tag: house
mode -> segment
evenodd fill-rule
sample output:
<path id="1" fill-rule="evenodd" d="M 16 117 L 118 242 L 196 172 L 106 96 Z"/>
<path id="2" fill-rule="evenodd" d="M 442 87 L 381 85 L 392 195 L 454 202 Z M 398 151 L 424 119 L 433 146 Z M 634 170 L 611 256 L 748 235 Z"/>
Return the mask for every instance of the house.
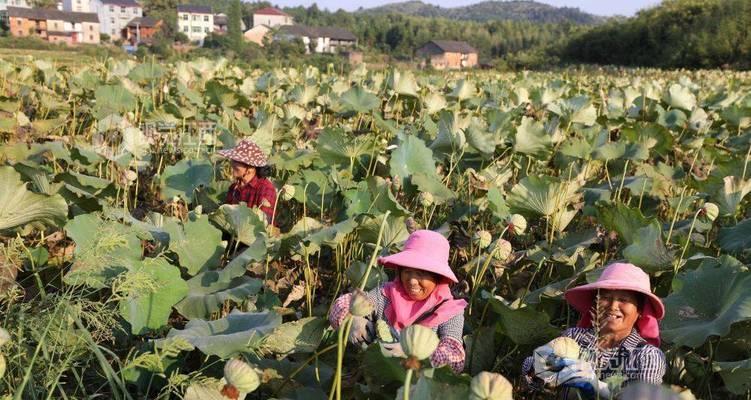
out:
<path id="1" fill-rule="evenodd" d="M 469 68 L 477 66 L 478 62 L 478 51 L 464 41 L 432 40 L 417 50 L 415 55 L 422 59 L 421 66 L 424 67 L 429 63 L 434 69 L 454 69 Z"/>
<path id="2" fill-rule="evenodd" d="M 213 18 L 213 25 L 214 23 L 213 32 L 216 34 L 220 34 L 220 35 L 228 33 L 228 24 L 229 20 L 226 14 L 221 13 L 219 14 L 215 14 Z M 241 19 L 241 30 L 244 31 L 246 30 L 246 25 Z"/>
<path id="3" fill-rule="evenodd" d="M 7 7 L 8 25 L 11 35 L 16 37 L 35 36 L 54 43 L 64 43 L 72 45 L 81 43 L 98 44 L 100 40 L 98 16 L 94 13 L 83 13 L 53 9 Z"/>
<path id="4" fill-rule="evenodd" d="M 178 30 L 186 35 L 191 41 L 203 43 L 203 38 L 214 30 L 213 14 L 210 6 L 188 5 L 178 5 L 177 8 L 178 19 L 177 17 Z"/>
<path id="5" fill-rule="evenodd" d="M 265 7 L 253 12 L 253 27 L 260 25 L 265 25 L 271 28 L 286 25 L 294 25 L 294 20 L 291 16 L 276 8 L 272 7 Z"/>
<path id="6" fill-rule="evenodd" d="M 127 43 L 136 44 L 144 43 L 151 44 L 154 36 L 163 27 L 163 21 L 159 19 L 160 20 L 147 16 L 145 17 L 137 17 L 131 20 L 123 31 L 122 35 Z"/>
<path id="7" fill-rule="evenodd" d="M 299 25 L 287 25 L 285 26 L 280 26 L 275 36 L 275 40 L 288 40 L 296 38 L 300 38 L 303 42 L 306 48 L 306 53 L 314 52 L 317 53 L 335 53 L 355 47 L 357 44 L 357 38 L 350 32 L 344 29 L 332 27 L 310 27 Z"/>
<path id="8" fill-rule="evenodd" d="M 135 18 L 143 16 L 143 9 L 141 5 L 134 0 L 93 0 L 93 6 L 99 18 L 101 33 L 109 34 L 112 40 L 125 38 L 122 35 L 129 22 Z"/>
<path id="9" fill-rule="evenodd" d="M 93 4 L 94 0 L 63 0 L 63 11 L 83 12 L 87 13 L 96 12 Z"/>
<path id="10" fill-rule="evenodd" d="M 0 11 L 6 11 L 8 6 L 9 7 L 31 8 L 30 2 L 26 0 L 0 0 Z"/>
<path id="11" fill-rule="evenodd" d="M 243 33 L 243 36 L 246 41 L 255 43 L 262 47 L 264 46 L 264 39 L 272 29 L 265 25 L 256 25 L 251 28 Z"/>

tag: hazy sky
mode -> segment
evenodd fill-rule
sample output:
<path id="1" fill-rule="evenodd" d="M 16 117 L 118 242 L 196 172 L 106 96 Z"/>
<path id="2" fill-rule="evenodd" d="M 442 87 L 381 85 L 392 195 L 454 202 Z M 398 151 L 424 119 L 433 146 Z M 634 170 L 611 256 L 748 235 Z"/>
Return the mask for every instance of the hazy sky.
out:
<path id="1" fill-rule="evenodd" d="M 577 7 L 586 12 L 603 16 L 622 15 L 629 16 L 633 15 L 642 8 L 658 4 L 660 0 L 537 0 L 537 1 L 557 6 Z M 327 8 L 333 11 L 340 8 L 350 11 L 355 10 L 361 6 L 367 8 L 394 2 L 393 0 L 356 0 L 352 1 L 334 0 L 270 0 L 271 3 L 284 7 L 301 5 L 308 6 L 315 2 L 322 8 Z M 434 4 L 443 7 L 450 7 L 461 6 L 476 3 L 482 0 L 421 0 L 424 2 Z"/>

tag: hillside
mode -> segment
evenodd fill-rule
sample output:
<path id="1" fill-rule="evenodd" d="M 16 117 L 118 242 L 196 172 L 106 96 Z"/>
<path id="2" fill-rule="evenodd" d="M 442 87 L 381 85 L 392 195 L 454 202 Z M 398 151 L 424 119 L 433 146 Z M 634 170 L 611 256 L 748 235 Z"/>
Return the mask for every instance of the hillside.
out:
<path id="1" fill-rule="evenodd" d="M 485 1 L 466 6 L 446 8 L 424 3 L 418 0 L 389 4 L 373 8 L 361 10 L 360 13 L 377 14 L 401 14 L 426 17 L 442 17 L 451 19 L 480 21 L 501 20 L 528 21 L 542 23 L 548 23 L 569 22 L 579 24 L 594 24 L 604 21 L 604 18 L 583 12 L 577 8 L 557 7 L 533 1 Z"/>

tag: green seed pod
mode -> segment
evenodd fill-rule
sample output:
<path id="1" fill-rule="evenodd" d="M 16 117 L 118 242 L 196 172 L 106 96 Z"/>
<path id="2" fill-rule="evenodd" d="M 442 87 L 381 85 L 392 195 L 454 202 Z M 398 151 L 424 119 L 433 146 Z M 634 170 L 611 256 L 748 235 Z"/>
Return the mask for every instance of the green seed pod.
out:
<path id="1" fill-rule="evenodd" d="M 558 337 L 549 342 L 550 347 L 553 349 L 553 353 L 557 356 L 563 358 L 578 359 L 581 351 L 579 344 L 573 339 L 568 337 Z"/>
<path id="2" fill-rule="evenodd" d="M 418 200 L 423 207 L 427 207 L 431 206 L 434 202 L 434 199 L 432 194 L 428 192 L 421 192 L 418 197 Z"/>
<path id="3" fill-rule="evenodd" d="M 379 319 L 376 323 L 376 332 L 381 341 L 389 343 L 393 343 L 394 339 L 391 333 L 391 330 L 387 323 L 383 320 Z"/>
<path id="4" fill-rule="evenodd" d="M 219 390 L 212 388 L 200 385 L 193 384 L 188 387 L 184 395 L 183 400 L 228 400 L 220 392 Z"/>
<path id="5" fill-rule="evenodd" d="M 521 235 L 526 231 L 527 225 L 527 221 L 522 215 L 518 214 L 513 214 L 506 220 L 510 230 L 516 235 Z"/>
<path id="6" fill-rule="evenodd" d="M 439 343 L 439 339 L 435 332 L 431 329 L 421 325 L 411 325 L 403 330 L 401 333 L 400 342 L 403 350 L 406 355 L 421 360 L 429 357 L 435 350 Z"/>
<path id="7" fill-rule="evenodd" d="M 374 306 L 367 297 L 366 293 L 361 290 L 357 289 L 352 294 L 349 311 L 353 316 L 357 316 L 362 317 L 369 315 L 373 312 Z"/>
<path id="8" fill-rule="evenodd" d="M 259 386 L 260 382 L 258 374 L 246 363 L 237 359 L 232 359 L 225 364 L 224 371 L 224 376 L 227 381 L 227 383 L 235 387 L 240 393 L 249 393 L 254 391 Z"/>
<path id="9" fill-rule="evenodd" d="M 493 253 L 494 258 L 500 261 L 505 261 L 511 254 L 513 250 L 510 242 L 504 239 L 497 239 L 495 246 L 495 250 Z"/>
<path id="10" fill-rule="evenodd" d="M 714 221 L 719 215 L 719 208 L 716 204 L 709 202 L 708 202 L 703 205 L 703 210 L 706 216 L 710 221 Z"/>
<path id="11" fill-rule="evenodd" d="M 512 398 L 513 388 L 510 382 L 500 374 L 488 372 L 481 372 L 471 380 L 469 400 L 511 400 Z"/>
<path id="12" fill-rule="evenodd" d="M 473 237 L 473 240 L 480 249 L 484 249 L 490 245 L 492 241 L 492 236 L 488 231 L 484 230 L 478 230 Z"/>
<path id="13" fill-rule="evenodd" d="M 10 335 L 8 331 L 3 328 L 0 328 L 0 347 L 1 347 L 10 341 Z"/>
<path id="14" fill-rule="evenodd" d="M 285 184 L 281 189 L 281 196 L 284 201 L 289 201 L 293 199 L 295 194 L 295 188 L 293 185 Z"/>

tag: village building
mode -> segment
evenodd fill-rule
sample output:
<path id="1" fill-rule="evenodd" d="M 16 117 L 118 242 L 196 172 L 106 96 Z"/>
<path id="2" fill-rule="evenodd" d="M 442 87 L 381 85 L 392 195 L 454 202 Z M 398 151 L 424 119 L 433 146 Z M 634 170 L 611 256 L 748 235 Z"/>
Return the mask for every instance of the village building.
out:
<path id="1" fill-rule="evenodd" d="M 101 33 L 107 33 L 113 40 L 123 38 L 122 34 L 129 22 L 135 18 L 143 16 L 143 9 L 141 5 L 134 0 L 94 0 L 93 5 L 99 17 Z"/>
<path id="2" fill-rule="evenodd" d="M 0 0 L 0 11 L 6 11 L 8 6 L 9 7 L 31 8 L 29 1 L 25 0 Z"/>
<path id="3" fill-rule="evenodd" d="M 287 25 L 293 25 L 294 23 L 293 17 L 274 7 L 265 7 L 253 12 L 253 27 L 261 25 L 265 25 L 270 28 Z"/>
<path id="4" fill-rule="evenodd" d="M 210 6 L 188 5 L 177 5 L 177 16 L 178 30 L 186 35 L 190 41 L 203 43 L 204 38 L 211 32 L 213 32 L 214 27 L 213 14 Z"/>
<path id="5" fill-rule="evenodd" d="M 420 66 L 425 67 L 428 65 L 435 69 L 452 69 L 471 68 L 477 66 L 478 62 L 478 51 L 464 41 L 432 40 L 417 50 L 416 53 L 417 57 L 421 59 Z"/>
<path id="6" fill-rule="evenodd" d="M 310 27 L 299 25 L 280 26 L 275 36 L 275 40 L 290 40 L 296 38 L 300 38 L 305 46 L 307 53 L 336 53 L 354 48 L 357 44 L 357 39 L 355 35 L 344 29 L 332 27 Z"/>
<path id="7" fill-rule="evenodd" d="M 227 33 L 229 28 L 229 20 L 226 14 L 221 13 L 219 14 L 215 14 L 213 18 L 214 27 L 213 28 L 213 32 L 216 34 L 222 35 Z M 245 23 L 241 19 L 241 30 L 245 31 L 246 27 Z"/>
<path id="8" fill-rule="evenodd" d="M 63 0 L 63 11 L 83 12 L 87 13 L 96 12 L 93 4 L 95 0 Z"/>
<path id="9" fill-rule="evenodd" d="M 156 33 L 161 30 L 163 23 L 161 19 L 158 20 L 152 17 L 147 16 L 145 17 L 137 17 L 131 20 L 123 31 L 123 36 L 127 43 L 134 45 L 143 43 L 147 44 L 151 44 Z"/>
<path id="10" fill-rule="evenodd" d="M 256 25 L 251 28 L 243 33 L 243 36 L 246 41 L 255 43 L 262 47 L 264 46 L 264 40 L 268 34 L 273 30 L 265 25 Z"/>
<path id="11" fill-rule="evenodd" d="M 99 23 L 97 15 L 93 13 L 81 13 L 69 11 L 62 11 L 54 9 L 7 7 L 9 29 L 12 36 L 17 37 L 36 36 L 53 43 L 65 43 L 71 45 L 82 43 L 93 44 L 98 44 L 100 40 Z"/>

